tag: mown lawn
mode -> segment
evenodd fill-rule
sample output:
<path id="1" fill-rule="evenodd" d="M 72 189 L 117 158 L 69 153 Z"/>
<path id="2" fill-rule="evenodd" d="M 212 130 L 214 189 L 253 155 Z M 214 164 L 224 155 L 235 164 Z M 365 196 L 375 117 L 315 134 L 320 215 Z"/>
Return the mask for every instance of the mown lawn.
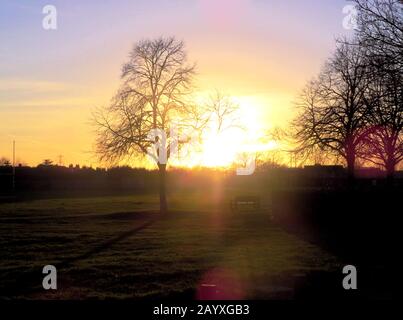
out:
<path id="1" fill-rule="evenodd" d="M 265 208 L 260 212 L 249 212 L 233 213 L 228 210 L 227 200 L 206 194 L 176 194 L 169 197 L 171 213 L 163 217 L 158 214 L 158 197 L 152 195 L 113 197 L 56 199 L 4 204 L 0 204 L 0 298 L 51 299 L 158 298 L 162 297 L 191 299 L 204 297 L 250 299 L 292 298 L 305 276 L 314 272 L 333 272 L 341 267 L 337 259 L 319 248 L 285 232 L 270 221 L 270 210 Z M 42 289 L 42 267 L 50 263 L 58 268 L 58 290 L 51 292 Z"/>

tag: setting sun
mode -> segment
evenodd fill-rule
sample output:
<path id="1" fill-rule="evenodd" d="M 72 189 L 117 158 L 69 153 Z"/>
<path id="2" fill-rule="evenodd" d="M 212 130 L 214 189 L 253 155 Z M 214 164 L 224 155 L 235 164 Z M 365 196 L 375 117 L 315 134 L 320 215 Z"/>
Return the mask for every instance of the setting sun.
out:
<path id="1" fill-rule="evenodd" d="M 231 165 L 235 160 L 238 152 L 240 152 L 240 142 L 236 139 L 240 137 L 234 133 L 234 135 L 228 132 L 229 133 L 222 133 L 215 136 L 208 137 L 203 144 L 202 159 L 202 165 L 213 167 L 223 167 Z"/>
<path id="2" fill-rule="evenodd" d="M 213 119 L 212 124 L 204 130 L 201 136 L 201 143 L 190 143 L 187 149 L 189 151 L 181 154 L 174 164 L 174 166 L 187 167 L 201 166 L 210 167 L 218 167 L 223 168 L 231 166 L 236 162 L 241 155 L 246 153 L 253 156 L 257 152 L 263 152 L 277 148 L 275 141 L 264 141 L 264 128 L 268 126 L 267 119 L 261 115 L 263 102 L 253 97 L 230 97 L 230 99 L 236 109 L 230 117 L 226 118 L 221 128 L 219 130 L 218 119 Z M 198 101 L 204 101 L 209 96 L 205 93 L 198 96 Z"/>

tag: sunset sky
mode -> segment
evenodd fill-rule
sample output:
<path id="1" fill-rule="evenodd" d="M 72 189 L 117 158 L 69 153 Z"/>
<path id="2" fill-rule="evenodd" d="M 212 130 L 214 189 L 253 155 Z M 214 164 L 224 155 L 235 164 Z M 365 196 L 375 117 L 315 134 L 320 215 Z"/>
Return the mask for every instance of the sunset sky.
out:
<path id="1" fill-rule="evenodd" d="M 190 61 L 197 62 L 197 93 L 202 94 L 217 89 L 235 97 L 239 104 L 249 126 L 255 125 L 254 130 L 286 125 L 293 115 L 292 102 L 304 84 L 316 74 L 335 46 L 335 37 L 352 32 L 343 28 L 343 8 L 348 2 L 341 0 L 143 0 L 64 1 L 0 0 L 0 156 L 12 157 L 12 140 L 17 142 L 17 160 L 33 166 L 47 158 L 58 161 L 58 155 L 63 155 L 63 164 L 77 163 L 96 166 L 97 160 L 92 152 L 94 137 L 90 123 L 91 112 L 96 107 L 106 105 L 118 87 L 121 66 L 126 60 L 132 45 L 138 40 L 161 36 L 174 36 L 185 41 Z M 44 30 L 42 26 L 42 8 L 48 4 L 56 5 L 58 16 L 58 30 Z"/>

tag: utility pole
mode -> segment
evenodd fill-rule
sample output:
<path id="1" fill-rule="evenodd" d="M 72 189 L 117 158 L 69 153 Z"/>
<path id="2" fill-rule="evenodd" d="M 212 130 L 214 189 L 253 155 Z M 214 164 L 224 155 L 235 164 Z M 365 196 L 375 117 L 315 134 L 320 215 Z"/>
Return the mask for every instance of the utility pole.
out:
<path id="1" fill-rule="evenodd" d="M 15 190 L 15 140 L 13 140 L 13 156 L 12 173 L 12 187 L 14 193 Z"/>

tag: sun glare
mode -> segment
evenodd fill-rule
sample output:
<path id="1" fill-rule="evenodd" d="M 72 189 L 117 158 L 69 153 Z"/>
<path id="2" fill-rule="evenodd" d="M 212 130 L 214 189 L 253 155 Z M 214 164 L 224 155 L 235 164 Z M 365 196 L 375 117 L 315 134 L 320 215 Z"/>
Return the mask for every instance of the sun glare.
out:
<path id="1" fill-rule="evenodd" d="M 203 139 L 202 150 L 201 165 L 211 167 L 227 167 L 231 165 L 236 161 L 238 156 L 243 153 L 252 153 L 276 148 L 274 141 L 264 144 L 258 142 L 262 134 L 262 129 L 265 125 L 261 120 L 262 118 L 259 114 L 259 107 L 255 101 L 249 97 L 235 97 L 234 100 L 239 106 L 239 113 L 237 116 L 239 120 L 238 126 L 217 133 L 213 131 L 206 134 Z"/>
<path id="2" fill-rule="evenodd" d="M 221 133 L 221 134 L 207 138 L 203 144 L 202 148 L 202 165 L 213 167 L 225 167 L 231 165 L 234 161 L 239 150 L 239 143 L 236 136 L 232 136 L 227 133 Z"/>
<path id="3" fill-rule="evenodd" d="M 216 125 L 213 120 L 212 126 L 202 132 L 200 141 L 192 141 L 184 146 L 177 156 L 170 159 L 170 165 L 177 167 L 193 168 L 198 167 L 228 168 L 236 163 L 246 154 L 254 154 L 272 150 L 279 147 L 275 141 L 269 141 L 262 139 L 264 135 L 264 128 L 270 127 L 264 120 L 268 118 L 260 113 L 264 108 L 264 102 L 260 101 L 254 97 L 250 96 L 243 97 L 232 97 L 234 102 L 240 107 L 233 119 L 229 119 L 230 127 L 224 126 L 224 130 L 217 130 Z M 203 103 L 208 95 L 208 93 L 201 93 L 195 98 L 199 103 Z M 148 162 L 150 167 L 154 167 L 154 161 L 150 158 Z M 232 123 L 231 120 L 237 120 Z"/>

